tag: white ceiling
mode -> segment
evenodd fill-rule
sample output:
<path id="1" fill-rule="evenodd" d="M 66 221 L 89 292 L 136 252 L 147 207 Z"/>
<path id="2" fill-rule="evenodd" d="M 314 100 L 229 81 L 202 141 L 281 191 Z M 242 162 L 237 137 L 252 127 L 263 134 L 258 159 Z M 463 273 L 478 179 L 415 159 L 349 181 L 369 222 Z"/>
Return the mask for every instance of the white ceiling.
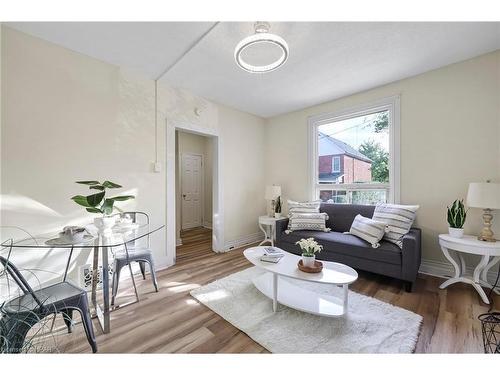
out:
<path id="1" fill-rule="evenodd" d="M 278 70 L 265 74 L 250 74 L 238 68 L 233 59 L 234 46 L 244 37 L 253 34 L 253 22 L 220 22 L 196 45 L 197 40 L 212 27 L 214 23 L 182 22 L 144 23 L 66 23 L 8 23 L 9 26 L 98 59 L 139 71 L 153 79 L 172 67 L 160 80 L 170 85 L 186 89 L 214 101 L 264 117 L 268 117 L 300 109 L 395 81 L 489 52 L 500 48 L 500 23 L 403 23 L 271 22 L 271 32 L 282 36 L 290 46 L 290 57 L 286 64 Z"/>

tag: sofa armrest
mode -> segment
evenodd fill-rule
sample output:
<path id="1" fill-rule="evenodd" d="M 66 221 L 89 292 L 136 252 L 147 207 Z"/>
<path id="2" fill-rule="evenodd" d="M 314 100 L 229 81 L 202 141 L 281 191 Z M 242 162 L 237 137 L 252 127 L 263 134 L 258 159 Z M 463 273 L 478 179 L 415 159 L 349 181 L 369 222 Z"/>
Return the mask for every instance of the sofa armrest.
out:
<path id="1" fill-rule="evenodd" d="M 288 218 L 284 218 L 276 221 L 275 225 L 276 237 L 276 242 L 278 243 L 282 241 L 282 237 L 287 234 L 284 233 L 286 229 L 287 231 L 289 219 Z"/>
<path id="2" fill-rule="evenodd" d="M 421 260 L 421 228 L 411 228 L 409 232 L 403 237 L 402 258 L 402 279 L 412 282 L 416 280 Z"/>

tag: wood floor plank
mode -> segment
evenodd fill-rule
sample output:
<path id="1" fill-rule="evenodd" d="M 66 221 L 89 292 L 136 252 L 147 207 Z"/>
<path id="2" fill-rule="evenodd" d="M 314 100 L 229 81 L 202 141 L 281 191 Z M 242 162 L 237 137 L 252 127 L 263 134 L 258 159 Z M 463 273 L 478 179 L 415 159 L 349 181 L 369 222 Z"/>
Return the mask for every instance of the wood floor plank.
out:
<path id="1" fill-rule="evenodd" d="M 148 274 L 146 281 L 137 275 L 136 280 L 141 298 L 140 302 L 113 311 L 111 315 L 111 333 L 104 335 L 94 322 L 99 352 L 106 353 L 266 353 L 266 349 L 190 296 L 189 292 L 195 288 L 252 266 L 242 255 L 243 249 L 238 249 L 222 254 L 216 254 L 211 249 L 211 231 L 205 228 L 197 228 L 181 232 L 183 244 L 177 248 L 176 266 L 158 272 L 159 292 L 155 294 Z M 488 307 L 478 298 L 477 294 L 470 286 L 457 284 L 443 290 L 438 288 L 443 280 L 422 274 L 418 279 L 413 293 L 405 292 L 402 283 L 390 278 L 365 272 L 359 272 L 359 278 L 352 286 L 352 290 L 415 312 L 423 316 L 423 323 L 416 349 L 417 353 L 464 352 L 482 352 L 481 325 L 476 316 L 487 311 Z M 63 352 L 91 352 L 80 323 L 76 325 L 72 334 L 67 334 L 62 319 L 58 318 L 55 330 L 46 340 L 57 340 L 58 349 Z M 122 280 L 117 301 L 122 303 L 133 296 L 130 280 Z M 500 296 L 494 296 L 495 305 L 500 307 Z"/>

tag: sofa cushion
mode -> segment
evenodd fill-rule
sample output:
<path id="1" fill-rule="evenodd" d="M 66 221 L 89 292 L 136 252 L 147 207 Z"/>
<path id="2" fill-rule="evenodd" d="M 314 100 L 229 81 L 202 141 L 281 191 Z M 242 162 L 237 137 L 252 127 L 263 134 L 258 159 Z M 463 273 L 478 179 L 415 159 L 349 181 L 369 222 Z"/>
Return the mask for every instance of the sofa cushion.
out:
<path id="1" fill-rule="evenodd" d="M 319 209 L 320 207 L 321 201 L 305 202 L 298 202 L 290 200 L 287 201 L 288 207 L 289 216 L 290 218 L 292 214 L 311 213 L 319 213 Z"/>
<path id="2" fill-rule="evenodd" d="M 386 223 L 388 225 L 388 229 L 384 235 L 384 239 L 397 245 L 402 249 L 402 237 L 408 233 L 415 219 L 417 211 L 419 207 L 418 205 L 410 205 L 382 204 L 378 204 L 375 209 L 373 216 L 374 220 Z"/>
<path id="3" fill-rule="evenodd" d="M 379 242 L 383 237 L 385 233 L 387 226 L 385 223 L 379 222 L 369 218 L 364 217 L 358 214 L 355 218 L 350 229 L 349 233 L 370 243 L 373 248 L 377 248 L 380 246 Z"/>
<path id="4" fill-rule="evenodd" d="M 321 213 L 295 213 L 291 214 L 289 221 L 287 232 L 302 230 L 318 231 L 329 232 L 331 229 L 326 227 L 326 221 L 329 216 L 325 213 Z"/>
<path id="5" fill-rule="evenodd" d="M 317 259 L 323 259 L 322 254 L 326 252 L 332 252 L 350 256 L 394 264 L 401 264 L 402 259 L 401 250 L 397 245 L 384 240 L 380 241 L 380 247 L 375 249 L 367 242 L 352 235 L 336 232 L 329 232 L 295 231 L 289 234 L 283 234 L 282 239 L 284 241 L 293 244 L 303 238 L 313 237 L 321 245 L 323 245 L 323 251 L 317 255 Z M 298 252 L 300 252 L 298 245 L 297 247 Z"/>
<path id="6" fill-rule="evenodd" d="M 375 206 L 367 205 L 339 204 L 332 204 L 322 203 L 320 207 L 320 212 L 324 212 L 328 214 L 329 218 L 326 224 L 332 231 L 339 232 L 348 232 L 350 229 L 355 217 L 359 214 L 367 218 L 372 218 Z"/>

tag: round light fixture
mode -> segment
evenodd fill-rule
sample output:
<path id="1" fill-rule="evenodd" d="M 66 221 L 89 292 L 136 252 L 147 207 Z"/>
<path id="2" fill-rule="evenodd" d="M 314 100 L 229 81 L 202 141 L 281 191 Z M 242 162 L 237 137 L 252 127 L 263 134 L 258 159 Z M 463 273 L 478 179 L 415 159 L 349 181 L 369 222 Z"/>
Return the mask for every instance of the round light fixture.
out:
<path id="1" fill-rule="evenodd" d="M 245 38 L 237 44 L 234 54 L 235 60 L 239 67 L 248 72 L 253 73 L 264 73 L 272 71 L 280 67 L 287 61 L 289 54 L 289 50 L 288 45 L 284 39 L 274 34 L 269 33 L 270 24 L 266 22 L 257 22 L 254 24 L 255 34 Z M 264 61 L 270 57 L 271 61 Z"/>

